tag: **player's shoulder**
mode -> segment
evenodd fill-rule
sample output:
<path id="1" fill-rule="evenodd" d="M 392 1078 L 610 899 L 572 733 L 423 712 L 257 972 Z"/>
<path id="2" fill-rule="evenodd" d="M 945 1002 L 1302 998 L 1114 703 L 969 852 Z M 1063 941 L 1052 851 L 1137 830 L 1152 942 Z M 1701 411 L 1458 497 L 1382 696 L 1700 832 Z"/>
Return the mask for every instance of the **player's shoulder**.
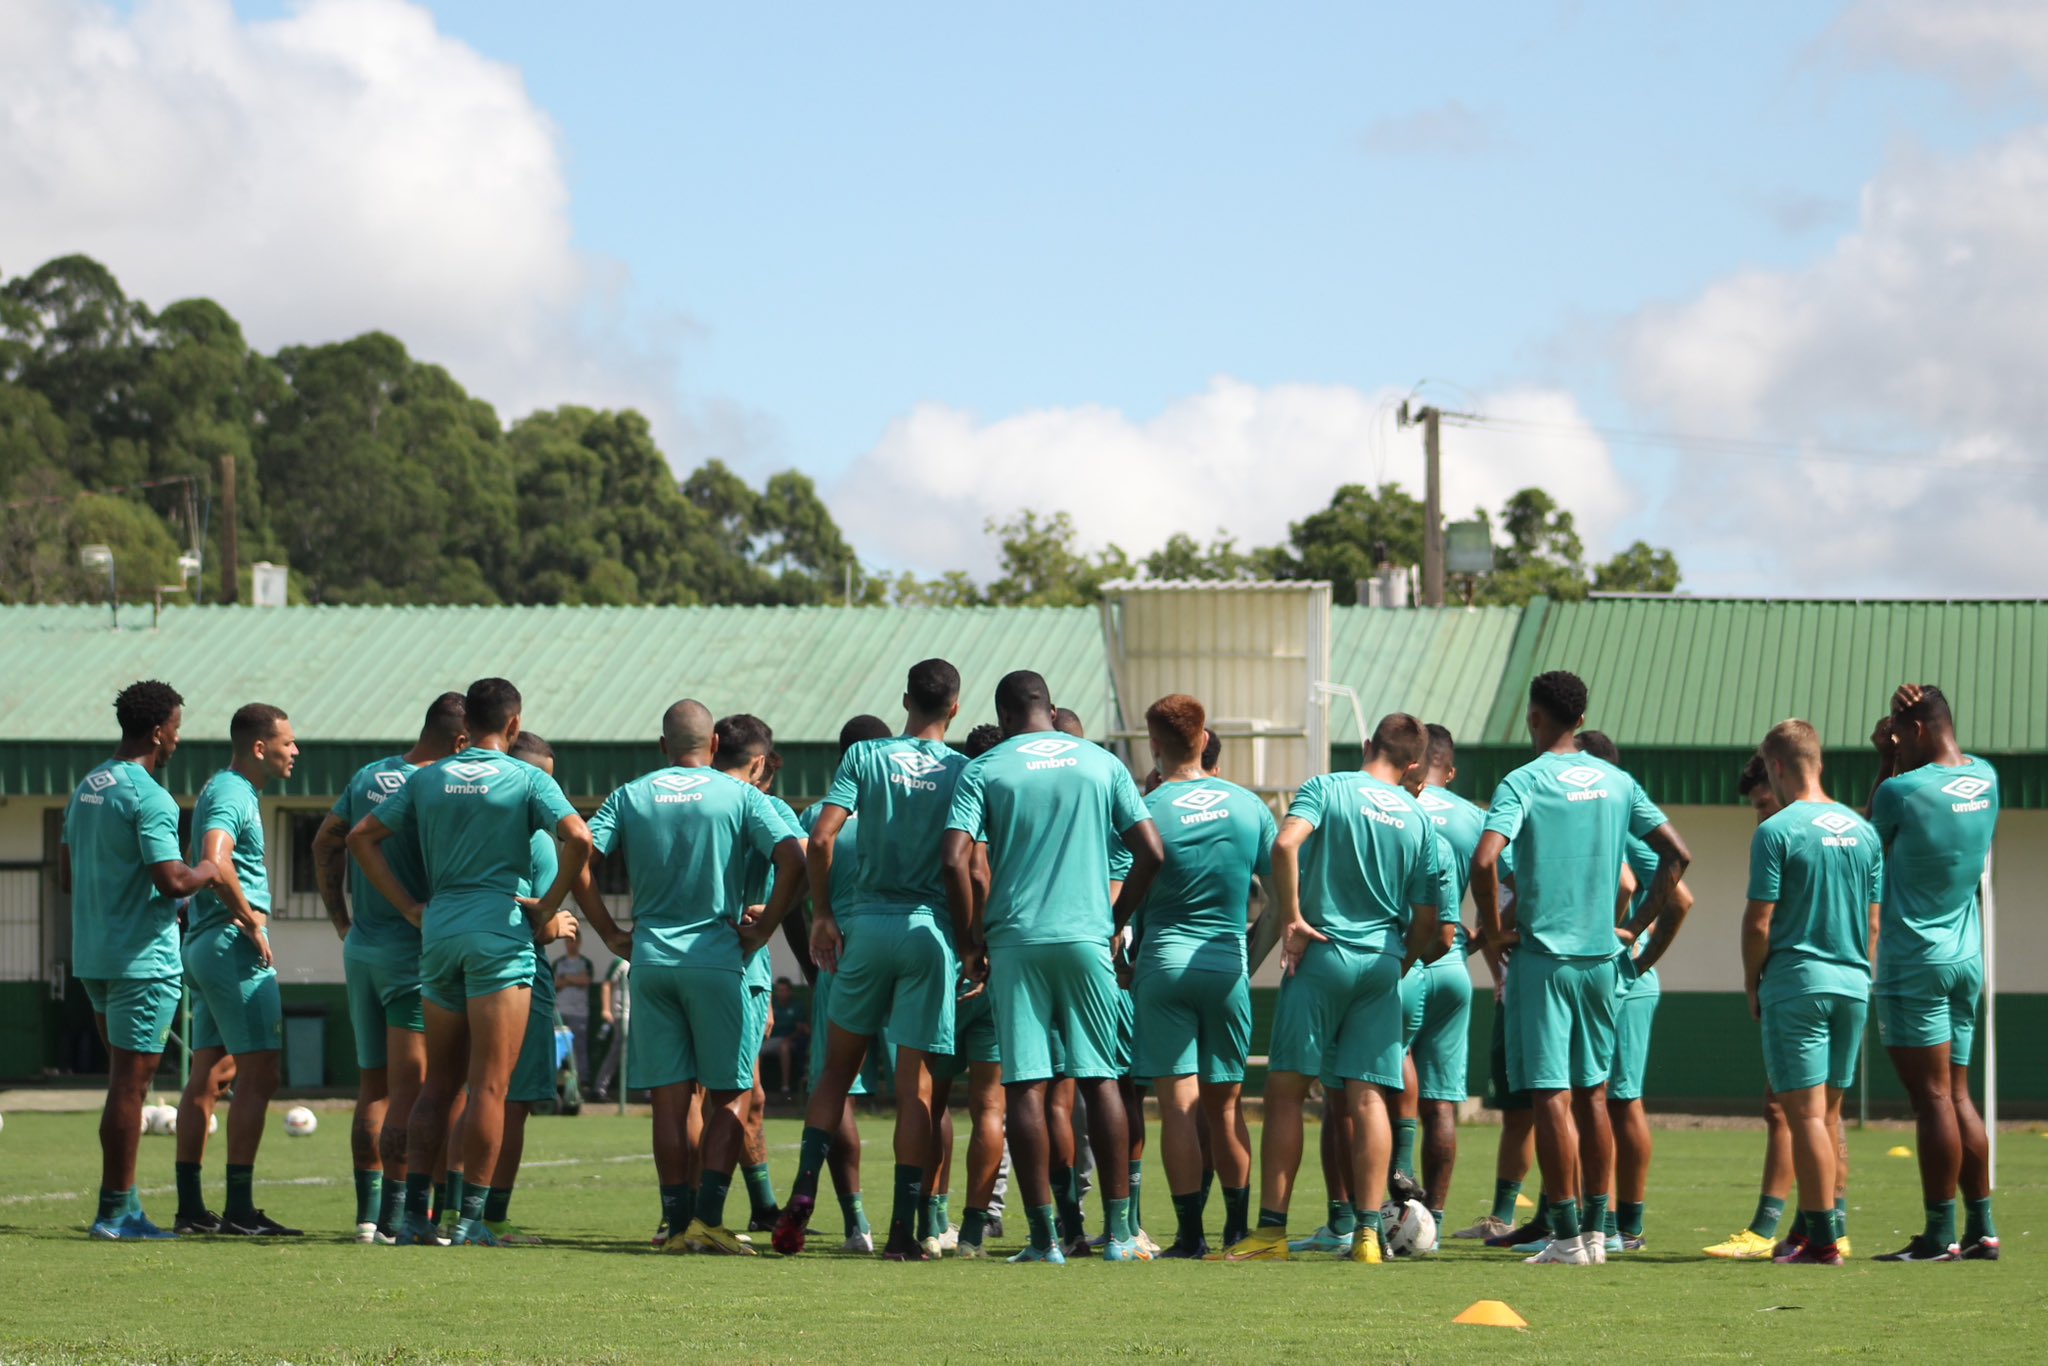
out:
<path id="1" fill-rule="evenodd" d="M 1484 809 L 1465 797 L 1447 788 L 1426 785 L 1416 799 L 1419 806 L 1434 819 L 1439 818 L 1447 820 L 1455 818 L 1483 819 Z"/>

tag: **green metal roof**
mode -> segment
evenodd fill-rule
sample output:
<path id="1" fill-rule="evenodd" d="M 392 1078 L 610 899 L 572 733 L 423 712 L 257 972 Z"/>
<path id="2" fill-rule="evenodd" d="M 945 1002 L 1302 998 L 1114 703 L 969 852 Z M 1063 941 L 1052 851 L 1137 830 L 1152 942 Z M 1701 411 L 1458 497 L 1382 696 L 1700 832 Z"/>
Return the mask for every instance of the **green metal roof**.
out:
<path id="1" fill-rule="evenodd" d="M 1479 739 L 1497 694 L 1511 643 L 1523 616 L 1522 609 L 1507 607 L 1400 610 L 1342 607 L 1332 610 L 1332 681 L 1356 689 L 1368 727 L 1389 711 L 1405 711 L 1448 727 L 1455 736 Z M 1340 701 L 1330 708 L 1332 743 L 1356 745 L 1362 741 L 1351 709 Z"/>

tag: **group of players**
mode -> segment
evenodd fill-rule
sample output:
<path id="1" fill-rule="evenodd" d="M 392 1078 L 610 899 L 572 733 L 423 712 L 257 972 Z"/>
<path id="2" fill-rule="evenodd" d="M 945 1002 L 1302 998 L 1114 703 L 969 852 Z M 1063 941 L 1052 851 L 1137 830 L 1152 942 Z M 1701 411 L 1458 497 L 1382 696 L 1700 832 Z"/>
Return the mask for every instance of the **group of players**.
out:
<path id="1" fill-rule="evenodd" d="M 1311 778 L 1278 824 L 1262 798 L 1219 777 L 1203 705 L 1185 694 L 1160 698 L 1144 714 L 1155 768 L 1144 789 L 1024 670 L 996 687 L 997 725 L 950 746 L 962 685 L 953 665 L 928 659 L 909 670 L 900 734 L 873 716 L 848 722 L 832 787 L 801 819 L 773 794 L 773 735 L 761 720 L 680 700 L 661 716 L 662 766 L 613 792 L 587 822 L 566 801 L 512 683 L 488 678 L 433 702 L 415 747 L 359 771 L 315 839 L 321 887 L 343 945 L 363 1086 L 354 1127 L 358 1239 L 404 1245 L 530 1243 L 508 1216 L 530 1105 L 554 1097 L 552 978 L 542 950 L 585 919 L 632 972 L 627 1086 L 650 1093 L 662 1220 L 654 1242 L 670 1251 L 754 1256 L 753 1231 L 790 1256 L 805 1248 L 822 1172 L 832 1172 L 852 1248 L 869 1251 L 851 1099 L 871 1050 L 891 1050 L 896 1090 L 894 1197 L 883 1254 L 894 1261 L 984 1255 L 1000 1173 L 1013 1174 L 1030 1232 L 1014 1262 L 1057 1262 L 1084 1252 L 1074 1114 L 1082 1110 L 1103 1201 L 1105 1261 L 1207 1257 L 1208 1193 L 1223 1188 L 1221 1260 L 1271 1260 L 1313 1250 L 1378 1263 L 1387 1249 L 1381 1197 L 1415 1198 L 1439 1228 L 1453 1168 L 1475 945 L 1498 983 L 1495 1083 L 1505 1114 L 1493 1213 L 1462 1235 L 1524 1249 L 1533 1264 L 1590 1265 L 1640 1243 L 1650 1147 L 1640 1100 L 1659 961 L 1689 909 L 1686 844 L 1585 720 L 1586 685 L 1562 671 L 1534 679 L 1526 722 L 1537 752 L 1480 808 L 1456 795 L 1453 737 L 1404 713 L 1380 720 L 1359 771 Z M 1759 816 L 1742 942 L 1749 998 L 1762 1024 L 1773 1137 L 1757 1219 L 1712 1254 L 1838 1265 L 1846 1250 L 1840 1118 L 1875 974 L 1880 1031 L 1916 1106 L 1928 1225 L 1893 1261 L 1997 1257 L 1984 1142 L 1966 1076 L 1982 969 L 1976 892 L 1999 810 L 1995 773 L 1960 750 L 1938 689 L 1902 687 L 1876 737 L 1885 768 L 1866 819 L 1825 797 L 1818 736 L 1802 721 L 1774 727 L 1743 781 Z M 282 1039 L 257 794 L 291 772 L 298 745 L 283 710 L 251 703 L 232 718 L 233 760 L 199 796 L 188 864 L 158 772 L 178 745 L 182 700 L 165 683 L 139 682 L 116 699 L 122 744 L 73 794 L 63 835 L 79 965 L 111 1057 L 96 1238 L 293 1235 L 253 1205 L 253 1169 Z M 758 1065 L 771 989 L 766 944 L 782 929 L 811 973 L 819 1043 L 795 1186 L 778 1206 L 761 1146 Z M 179 1108 L 178 1215 L 169 1233 L 149 1221 L 133 1191 L 140 1109 L 184 986 L 193 993 L 192 1080 Z M 1266 1081 L 1257 1215 L 1241 1095 L 1251 1036 L 1249 973 L 1267 947 L 1283 960 Z M 1140 1084 L 1153 1088 L 1177 1228 L 1163 1248 L 1139 1227 Z M 1287 1212 L 1318 1082 L 1330 1217 L 1312 1236 L 1289 1242 Z M 226 1206 L 206 1209 L 200 1167 L 213 1103 L 232 1083 Z M 971 1128 L 963 1222 L 950 1225 L 951 1089 L 965 1075 Z M 1532 1141 L 1544 1182 L 1535 1220 L 1510 1227 Z M 596 874 L 622 862 L 633 924 L 615 922 Z M 727 1193 L 743 1165 L 752 1209 L 747 1231 L 727 1227 Z M 1775 1240 L 1793 1175 L 1801 1193 L 1797 1229 Z"/>

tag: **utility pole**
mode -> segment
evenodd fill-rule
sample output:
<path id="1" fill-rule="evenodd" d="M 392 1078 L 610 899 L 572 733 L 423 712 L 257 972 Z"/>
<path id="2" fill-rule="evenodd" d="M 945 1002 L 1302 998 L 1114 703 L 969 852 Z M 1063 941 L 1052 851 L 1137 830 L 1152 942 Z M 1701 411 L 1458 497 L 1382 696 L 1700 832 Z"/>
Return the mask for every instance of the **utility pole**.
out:
<path id="1" fill-rule="evenodd" d="M 219 603 L 232 606 L 239 601 L 238 516 L 236 498 L 236 460 L 232 454 L 222 454 L 219 459 L 222 492 L 221 565 Z"/>
<path id="2" fill-rule="evenodd" d="M 1419 415 L 1424 428 L 1426 471 L 1423 583 L 1423 606 L 1440 609 L 1445 603 L 1445 553 L 1442 510 L 1440 443 L 1440 410 L 1433 406 L 1423 407 Z"/>

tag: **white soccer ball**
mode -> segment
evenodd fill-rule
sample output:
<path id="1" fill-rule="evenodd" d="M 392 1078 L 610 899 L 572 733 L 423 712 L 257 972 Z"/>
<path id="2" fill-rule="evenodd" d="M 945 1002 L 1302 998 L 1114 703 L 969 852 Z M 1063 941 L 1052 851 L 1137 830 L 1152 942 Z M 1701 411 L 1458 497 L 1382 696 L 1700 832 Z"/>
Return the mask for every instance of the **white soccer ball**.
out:
<path id="1" fill-rule="evenodd" d="M 176 1111 L 174 1107 L 158 1104 L 145 1106 L 142 1111 L 142 1132 L 147 1135 L 164 1135 L 175 1133 Z"/>
<path id="2" fill-rule="evenodd" d="M 1390 1202 L 1382 1207 L 1382 1217 L 1388 1249 L 1397 1257 L 1422 1255 L 1434 1251 L 1437 1241 L 1437 1226 L 1433 1215 L 1421 1201 L 1410 1199 L 1402 1207 Z"/>
<path id="3" fill-rule="evenodd" d="M 287 1134 L 296 1137 L 310 1136 L 317 1128 L 317 1118 L 311 1110 L 303 1106 L 296 1106 L 287 1112 L 284 1119 L 284 1124 Z"/>

